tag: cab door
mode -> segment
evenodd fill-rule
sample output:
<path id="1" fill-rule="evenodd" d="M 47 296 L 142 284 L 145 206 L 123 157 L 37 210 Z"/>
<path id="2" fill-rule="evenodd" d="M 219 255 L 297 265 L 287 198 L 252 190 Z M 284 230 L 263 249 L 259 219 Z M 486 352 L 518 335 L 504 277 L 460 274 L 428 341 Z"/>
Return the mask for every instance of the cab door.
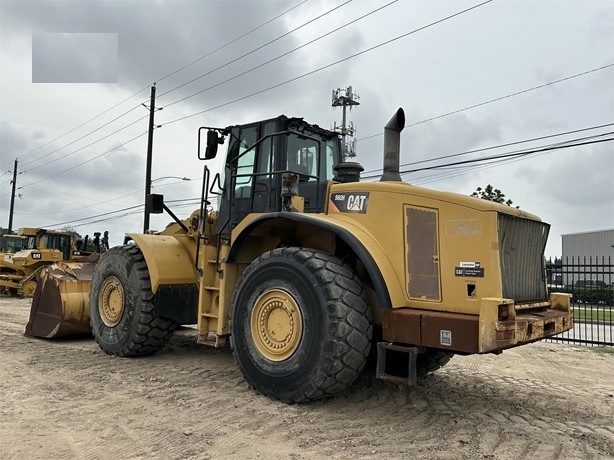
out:
<path id="1" fill-rule="evenodd" d="M 278 154 L 279 150 L 278 146 L 279 140 L 278 136 L 269 137 L 258 143 L 261 138 L 278 131 L 278 119 L 273 119 L 262 122 L 232 128 L 225 167 L 225 180 L 219 207 L 218 232 L 228 234 L 244 217 L 253 212 L 271 212 L 278 211 L 280 207 L 279 190 L 280 184 L 278 175 L 273 173 L 280 168 Z"/>

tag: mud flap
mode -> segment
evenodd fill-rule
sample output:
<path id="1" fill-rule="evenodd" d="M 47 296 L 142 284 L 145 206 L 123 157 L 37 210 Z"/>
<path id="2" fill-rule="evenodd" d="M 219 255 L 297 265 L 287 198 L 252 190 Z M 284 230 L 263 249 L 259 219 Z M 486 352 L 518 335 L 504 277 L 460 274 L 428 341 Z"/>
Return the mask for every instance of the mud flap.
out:
<path id="1" fill-rule="evenodd" d="M 60 263 L 53 264 L 47 267 L 39 273 L 32 303 L 29 320 L 26 326 L 25 335 L 36 337 L 50 338 L 91 333 L 89 317 L 89 292 L 94 269 L 100 255 L 96 254 L 82 259 L 78 262 Z"/>

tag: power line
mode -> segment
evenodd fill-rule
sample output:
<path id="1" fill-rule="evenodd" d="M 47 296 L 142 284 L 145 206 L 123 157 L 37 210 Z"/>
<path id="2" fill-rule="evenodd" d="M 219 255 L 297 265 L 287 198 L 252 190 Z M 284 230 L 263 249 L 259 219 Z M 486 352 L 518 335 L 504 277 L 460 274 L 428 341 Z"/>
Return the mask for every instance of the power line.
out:
<path id="1" fill-rule="evenodd" d="M 83 126 L 105 114 L 115 108 L 122 104 L 143 91 L 150 86 L 146 86 L 135 93 L 119 102 L 95 116 L 72 129 L 61 135 L 35 148 L 21 154 L 16 157 L 19 158 L 29 154 L 43 147 L 48 145 L 69 134 L 75 131 Z M 4 169 L 4 166 L 0 168 L 0 169 Z"/>
<path id="2" fill-rule="evenodd" d="M 47 153 L 22 165 L 24 167 L 35 162 L 39 161 L 44 158 L 49 156 L 61 150 L 98 131 L 124 116 L 133 111 L 141 105 L 138 105 L 125 112 L 101 126 L 95 129 L 71 142 L 57 149 Z M 115 132 L 111 134 L 113 134 L 135 123 L 134 122 Z M 40 165 L 30 169 L 34 169 L 44 165 L 50 163 L 46 163 L 43 165 Z M 137 120 L 138 122 L 147 116 Z M 57 159 L 52 161 L 57 161 Z"/>
<path id="3" fill-rule="evenodd" d="M 307 2 L 309 0 L 303 0 L 303 1 L 277 15 L 269 20 L 245 33 L 221 46 L 172 72 L 168 74 L 163 77 L 156 80 L 157 83 L 183 70 L 204 59 L 221 50 L 245 37 L 269 24 L 270 23 L 283 16 Z M 159 96 L 165 95 L 164 93 Z"/>
<path id="4" fill-rule="evenodd" d="M 148 117 L 148 114 L 142 117 L 105 136 L 104 136 L 93 142 L 78 149 L 54 159 L 42 164 L 32 167 L 25 172 L 30 172 L 39 168 L 43 167 L 60 160 L 72 155 L 103 140 L 108 138 L 121 131 L 139 122 Z"/>
<path id="5" fill-rule="evenodd" d="M 247 95 L 198 112 L 175 119 L 165 123 L 166 125 L 199 115 L 246 99 L 261 94 L 316 73 L 344 62 L 394 42 L 400 39 L 428 28 L 480 7 L 493 1 L 488 0 L 481 3 L 465 9 L 416 29 L 410 31 L 371 47 L 324 66 L 295 77 L 261 90 L 251 93 Z"/>
<path id="6" fill-rule="evenodd" d="M 309 0 L 303 0 L 303 1 L 279 14 L 269 20 L 221 46 L 172 72 L 155 81 L 161 81 L 173 75 L 218 51 L 234 43 L 286 14 L 291 11 L 297 8 Z M 151 86 L 147 85 L 131 95 L 91 118 L 61 135 L 51 140 L 17 156 L 19 158 L 29 154 L 58 140 L 68 135 L 105 114 L 144 91 Z M 80 138 L 53 151 L 38 159 L 42 158 L 58 151 L 89 135 L 130 112 L 135 108 L 121 115 L 110 122 Z M 3 169 L 11 163 L 9 162 L 0 168 Z"/>
<path id="7" fill-rule="evenodd" d="M 125 142 L 120 144 L 115 147 L 85 161 L 67 169 L 47 177 L 34 182 L 30 184 L 30 185 L 39 183 L 60 175 L 75 169 L 103 156 L 124 146 L 132 142 L 147 133 L 146 132 L 140 134 Z"/>
<path id="8" fill-rule="evenodd" d="M 117 213 L 144 207 L 144 204 L 138 204 L 140 205 L 135 205 L 112 211 L 91 216 L 85 218 L 75 219 L 53 224 L 45 225 L 42 227 L 47 228 L 51 228 L 60 226 L 65 225 L 71 225 L 72 223 L 79 222 L 95 218 L 102 217 Z"/>
<path id="9" fill-rule="evenodd" d="M 326 33 L 295 48 L 267 61 L 241 73 L 201 90 L 167 104 L 165 104 L 165 107 L 169 107 L 173 105 L 203 93 L 220 86 L 265 66 L 273 62 L 310 45 L 363 19 L 375 13 L 380 11 L 398 1 L 399 0 L 394 0 L 367 13 L 349 22 Z"/>
<path id="10" fill-rule="evenodd" d="M 66 221 L 42 226 L 44 228 L 50 228 L 57 227 L 65 225 L 70 225 L 75 227 L 89 224 L 88 222 L 79 224 L 79 222 L 83 222 L 92 219 L 96 219 L 100 217 L 108 216 L 122 212 L 129 211 L 135 211 L 129 214 L 135 214 L 144 208 L 144 204 L 139 204 L 95 215 L 82 218 L 74 219 Z M 185 199 L 169 200 L 164 203 L 186 203 L 186 206 L 191 204 L 196 205 L 200 203 L 200 198 L 189 198 Z M 193 201 L 195 203 L 187 203 Z M 72 225 L 76 223 L 79 225 Z"/>
<path id="11" fill-rule="evenodd" d="M 608 123 L 599 125 L 562 132 L 523 140 L 499 144 L 493 146 L 470 150 L 458 153 L 436 157 L 434 158 L 416 161 L 399 165 L 401 167 L 408 166 L 430 162 L 445 159 L 481 152 L 525 143 L 573 134 L 607 127 L 614 126 L 614 123 Z M 382 171 L 382 168 L 365 171 L 363 174 L 368 174 Z"/>
<path id="12" fill-rule="evenodd" d="M 505 153 L 483 158 L 473 159 L 415 169 L 411 170 L 401 171 L 402 175 L 421 171 L 439 169 L 452 166 L 474 164 L 479 162 L 494 161 L 519 157 L 525 157 L 533 154 L 546 152 L 599 143 L 614 141 L 614 137 L 603 139 L 584 140 L 592 138 L 614 134 L 614 131 L 583 138 L 575 139 L 560 143 L 543 146 L 537 148 Z M 136 210 L 144 207 L 143 203 L 138 205 L 132 206 L 84 218 L 75 219 L 45 226 L 43 227 L 55 227 L 69 224 L 75 227 L 85 225 L 85 223 L 76 225 L 73 224 L 96 218 L 108 216 L 130 210 Z M 194 201 L 194 206 L 200 202 L 200 198 L 190 198 L 186 199 L 170 200 L 166 203 L 185 203 L 185 205 L 190 205 L 189 201 Z M 88 223 L 95 223 L 100 221 L 98 221 Z M 177 207 L 184 206 L 183 204 Z"/>
<path id="13" fill-rule="evenodd" d="M 510 163 L 524 160 L 524 157 L 519 157 L 515 158 L 510 158 L 494 161 L 490 163 L 476 167 L 472 165 L 468 166 L 460 166 L 455 169 L 465 169 L 461 172 L 455 171 L 450 171 L 442 173 L 439 173 L 428 176 L 417 178 L 411 182 L 415 184 L 425 184 L 451 177 L 459 176 L 474 172 L 474 171 L 488 169 Z M 543 151 L 545 152 L 536 153 L 532 156 L 536 157 L 548 154 L 551 151 Z"/>
<path id="14" fill-rule="evenodd" d="M 583 138 L 571 140 L 566 143 L 560 143 L 552 145 L 548 145 L 532 149 L 505 153 L 483 158 L 467 160 L 456 162 L 404 171 L 399 173 L 403 175 L 420 171 L 438 169 L 451 166 L 472 164 L 480 162 L 495 160 L 507 159 L 552 151 L 593 144 L 614 141 L 614 137 L 604 139 L 589 140 L 582 142 L 577 142 L 587 138 Z M 122 212 L 135 210 L 139 210 L 144 207 L 143 203 L 138 205 L 132 206 L 84 218 L 71 220 L 44 226 L 45 227 L 56 227 L 64 225 L 69 225 L 76 227 L 99 222 L 104 220 L 80 223 L 81 222 L 108 216 Z M 186 206 L 192 204 L 187 202 L 194 201 L 194 206 L 200 202 L 200 198 L 190 198 L 186 199 L 170 200 L 166 203 L 185 203 L 177 206 L 178 207 Z M 614 134 L 613 131 L 589 137 L 594 137 Z M 115 216 L 107 220 L 123 217 L 127 215 L 135 214 L 137 211 L 121 216 Z"/>
<path id="15" fill-rule="evenodd" d="M 416 29 L 379 44 L 320 68 L 281 83 L 251 94 L 220 105 L 189 115 L 176 119 L 166 123 L 167 125 L 185 119 L 195 116 L 199 114 L 219 108 L 262 93 L 315 73 L 373 50 L 381 47 L 412 34 L 450 19 L 477 8 L 493 1 L 491 0 L 486 1 L 465 9 Z M 100 156 L 96 157 L 59 173 L 36 182 L 38 183 L 63 173 L 74 169 Z M 347 2 L 337 7 L 338 8 L 349 2 Z M 169 94 L 167 92 L 162 94 Z"/>
<path id="16" fill-rule="evenodd" d="M 345 2 L 308 21 L 297 27 L 273 39 L 230 61 L 190 80 L 167 91 L 158 96 L 162 97 L 206 76 L 211 74 L 231 64 L 240 60 L 245 57 L 250 55 L 259 50 L 285 37 L 310 24 L 346 5 L 353 0 L 346 0 Z"/>
<path id="17" fill-rule="evenodd" d="M 475 163 L 506 158 L 530 155 L 536 153 L 568 148 L 572 147 L 604 142 L 614 140 L 614 138 L 594 140 L 582 142 L 577 141 L 614 134 L 614 130 L 613 132 L 603 133 L 585 138 L 581 138 L 537 148 L 506 153 L 495 155 L 488 157 L 474 159 L 464 160 L 443 165 L 437 165 L 409 170 L 401 171 L 400 174 L 405 174 L 428 170 L 438 169 L 444 167 Z"/>
<path id="18" fill-rule="evenodd" d="M 22 216 L 35 216 L 64 214 L 94 207 L 123 199 L 142 192 L 146 189 L 143 188 L 118 197 L 103 201 L 97 201 L 93 206 L 92 204 L 84 205 L 76 201 L 68 199 L 62 194 L 54 193 L 48 189 L 43 190 L 30 184 L 25 184 L 43 193 L 51 193 L 61 197 L 65 201 L 74 202 L 82 207 L 77 208 L 47 213 L 38 213 L 34 214 L 16 213 Z M 168 183 L 156 185 L 156 188 L 168 187 L 169 186 L 184 183 L 184 181 L 174 181 Z M 194 179 L 193 182 L 197 183 L 202 181 L 202 179 Z M 91 200 L 91 197 L 86 199 Z"/>
<path id="19" fill-rule="evenodd" d="M 478 107 L 526 93 L 549 86 L 555 84 L 573 79 L 614 66 L 614 62 L 603 66 L 579 73 L 530 88 L 512 93 L 486 101 L 469 106 L 420 121 L 405 125 L 404 128 L 408 128 L 432 121 Z M 356 140 L 358 142 L 383 135 L 383 131 L 376 134 L 359 139 Z"/>
<path id="20" fill-rule="evenodd" d="M 472 159 L 430 166 L 408 170 L 400 171 L 401 175 L 423 171 L 438 169 L 446 167 L 461 165 L 465 165 L 494 160 L 510 158 L 531 155 L 537 153 L 550 151 L 592 144 L 612 141 L 614 138 L 591 140 L 583 142 L 577 142 L 582 140 L 592 138 L 614 134 L 614 130 L 613 132 L 604 133 L 586 138 L 573 139 L 562 143 L 552 144 L 531 149 L 527 149 L 523 150 L 494 155 L 487 157 Z M 379 177 L 379 175 L 373 176 L 366 176 L 365 179 Z"/>
<path id="21" fill-rule="evenodd" d="M 106 222 L 119 219 L 130 216 L 133 216 L 137 214 L 140 214 L 141 210 L 140 209 L 136 209 L 117 216 L 111 216 L 95 220 L 82 223 L 78 223 L 74 225 L 70 225 L 75 228 L 87 225 L 91 225 L 97 223 Z M 194 206 L 199 205 L 200 199 L 196 199 L 198 203 L 187 203 L 174 206 L 179 207 Z M 143 207 L 145 205 L 139 205 Z"/>

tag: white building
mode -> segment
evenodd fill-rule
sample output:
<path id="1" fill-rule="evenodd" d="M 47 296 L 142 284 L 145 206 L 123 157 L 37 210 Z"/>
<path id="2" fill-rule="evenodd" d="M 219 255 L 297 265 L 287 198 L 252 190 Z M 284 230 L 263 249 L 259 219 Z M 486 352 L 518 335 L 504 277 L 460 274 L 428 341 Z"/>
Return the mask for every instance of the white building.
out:
<path id="1" fill-rule="evenodd" d="M 562 234 L 562 252 L 563 262 L 567 258 L 571 259 L 573 256 L 575 259 L 594 258 L 610 257 L 614 258 L 614 229 L 596 231 L 566 234 Z"/>
<path id="2" fill-rule="evenodd" d="M 614 279 L 613 267 L 614 261 L 614 229 L 567 234 L 562 235 L 562 264 L 569 267 L 564 271 L 564 283 L 568 285 L 591 281 L 601 281 L 610 286 Z"/>

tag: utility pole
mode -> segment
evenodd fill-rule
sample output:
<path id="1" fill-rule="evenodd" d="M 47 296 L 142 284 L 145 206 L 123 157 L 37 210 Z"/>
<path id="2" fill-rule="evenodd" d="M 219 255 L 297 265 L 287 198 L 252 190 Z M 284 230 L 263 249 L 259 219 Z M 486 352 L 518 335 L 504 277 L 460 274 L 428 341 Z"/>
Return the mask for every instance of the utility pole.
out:
<path id="1" fill-rule="evenodd" d="M 361 105 L 358 101 L 359 97 L 358 94 L 353 92 L 351 85 L 344 89 L 339 88 L 332 91 L 332 107 L 343 107 L 342 124 L 341 129 L 337 129 L 336 121 L 333 130 L 339 132 L 342 136 L 342 146 L 344 158 L 356 157 L 354 141 L 350 143 L 346 141 L 346 136 L 354 136 L 355 130 L 352 122 L 347 126 L 346 111 L 347 107 L 350 107 L 350 112 L 353 105 Z"/>
<path id="2" fill-rule="evenodd" d="M 18 161 L 19 160 L 15 159 L 14 166 L 12 184 L 12 189 L 10 206 L 9 217 L 8 229 L 8 233 L 12 233 L 13 216 L 14 210 L 14 205 L 16 189 L 16 183 L 17 173 Z"/>
<path id="3" fill-rule="evenodd" d="M 155 82 L 151 88 L 151 96 L 149 110 L 150 111 L 149 118 L 147 153 L 146 166 L 145 188 L 144 219 L 144 227 L 143 231 L 144 233 L 149 230 L 150 220 L 150 211 L 147 198 L 151 191 L 151 174 L 152 162 L 153 140 L 154 120 L 156 87 Z"/>

